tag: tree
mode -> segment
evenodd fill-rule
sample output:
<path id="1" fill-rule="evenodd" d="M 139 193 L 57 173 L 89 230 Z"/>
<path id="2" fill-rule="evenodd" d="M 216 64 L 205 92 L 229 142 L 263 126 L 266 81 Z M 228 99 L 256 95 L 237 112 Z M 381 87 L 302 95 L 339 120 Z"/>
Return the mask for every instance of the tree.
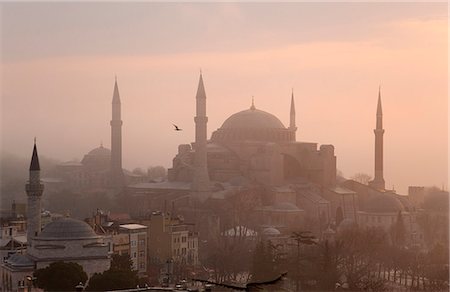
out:
<path id="1" fill-rule="evenodd" d="M 392 225 L 391 230 L 391 238 L 394 245 L 399 246 L 404 246 L 406 241 L 406 230 L 403 218 L 403 217 L 400 210 L 398 213 L 396 222 Z"/>
<path id="2" fill-rule="evenodd" d="M 261 240 L 261 241 L 257 243 L 253 256 L 252 269 L 252 277 L 251 279 L 253 282 L 258 281 L 267 281 L 275 276 L 274 266 L 275 262 L 273 251 L 273 249 L 269 242 L 265 242 Z"/>
<path id="3" fill-rule="evenodd" d="M 325 291 L 330 291 L 334 289 L 336 284 L 339 280 L 340 274 L 338 269 L 339 265 L 339 255 L 341 251 L 341 241 L 331 241 L 325 240 L 318 245 L 319 251 L 319 257 L 317 262 L 318 266 L 317 273 L 316 272 L 318 282 L 319 284 L 319 288 Z"/>
<path id="4" fill-rule="evenodd" d="M 36 270 L 34 273 L 34 277 L 36 277 L 36 285 L 40 288 L 46 291 L 74 291 L 76 285 L 80 283 L 85 283 L 88 278 L 81 265 L 73 262 L 62 262 L 60 261 L 52 263 L 45 268 Z"/>
<path id="5" fill-rule="evenodd" d="M 301 253 L 300 255 L 301 246 L 304 245 L 309 246 L 317 244 L 317 241 L 315 236 L 309 231 L 301 231 L 297 232 L 293 232 L 290 237 L 295 243 L 295 244 L 297 248 L 297 254 L 295 260 L 293 257 L 293 266 L 294 270 L 292 271 L 295 273 L 290 273 L 295 275 L 296 291 L 299 291 L 300 286 L 301 270 Z"/>
<path id="6" fill-rule="evenodd" d="M 377 257 L 386 245 L 386 234 L 382 229 L 376 228 L 363 229 L 355 226 L 339 233 L 337 239 L 341 242 L 340 265 L 340 270 L 345 277 L 350 289 L 356 290 L 363 289 L 363 287 L 370 287 L 371 283 L 379 289 L 379 283 L 372 283 L 374 279 L 370 276 L 375 272 Z"/>
<path id="7" fill-rule="evenodd" d="M 351 179 L 358 182 L 362 184 L 368 185 L 369 181 L 373 180 L 371 179 L 373 178 L 369 175 L 365 173 L 356 173 Z"/>
<path id="8" fill-rule="evenodd" d="M 144 176 L 145 174 L 144 170 L 142 168 L 138 167 L 136 169 L 135 167 L 132 171 L 133 174 L 138 175 Z"/>
<path id="9" fill-rule="evenodd" d="M 138 283 L 138 279 L 137 272 L 132 269 L 132 263 L 131 259 L 128 254 L 120 255 L 115 254 L 112 256 L 112 260 L 110 269 L 102 273 L 96 273 L 90 278 L 88 287 L 85 289 L 88 291 L 100 291 L 113 290 L 134 288 Z"/>
<path id="10" fill-rule="evenodd" d="M 147 174 L 150 179 L 151 180 L 163 178 L 165 178 L 167 174 L 167 169 L 162 166 L 150 166 L 149 168 L 148 166 Z"/>
<path id="11" fill-rule="evenodd" d="M 336 210 L 336 220 L 335 218 L 336 223 L 336 227 L 340 225 L 339 224 L 344 220 L 343 212 L 341 206 L 339 206 Z"/>

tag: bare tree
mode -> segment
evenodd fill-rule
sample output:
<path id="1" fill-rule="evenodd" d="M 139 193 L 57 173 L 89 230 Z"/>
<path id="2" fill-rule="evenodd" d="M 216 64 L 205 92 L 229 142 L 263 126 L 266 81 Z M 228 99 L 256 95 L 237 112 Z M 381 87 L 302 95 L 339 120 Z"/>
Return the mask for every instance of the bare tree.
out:
<path id="1" fill-rule="evenodd" d="M 355 175 L 351 177 L 351 179 L 356 181 L 362 184 L 368 185 L 369 181 L 373 180 L 371 179 L 373 178 L 369 175 L 365 173 L 356 173 Z"/>

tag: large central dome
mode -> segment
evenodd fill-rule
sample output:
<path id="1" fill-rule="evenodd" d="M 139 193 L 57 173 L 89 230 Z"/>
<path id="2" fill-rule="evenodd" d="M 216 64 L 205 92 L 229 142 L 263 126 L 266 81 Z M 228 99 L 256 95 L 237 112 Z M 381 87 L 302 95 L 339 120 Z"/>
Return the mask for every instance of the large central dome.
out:
<path id="1" fill-rule="evenodd" d="M 285 129 L 285 128 L 281 121 L 275 116 L 267 112 L 260 110 L 253 108 L 236 113 L 232 115 L 227 119 L 226 119 L 221 128 L 224 129 L 239 129 L 243 128 L 264 129 Z"/>
<path id="2" fill-rule="evenodd" d="M 85 222 L 71 218 L 61 218 L 47 224 L 39 235 L 39 239 L 77 239 L 94 238 L 98 237 L 95 233 L 93 229 Z"/>
<path id="3" fill-rule="evenodd" d="M 295 141 L 295 130 L 287 129 L 277 117 L 267 112 L 255 108 L 253 103 L 250 109 L 241 111 L 232 115 L 226 119 L 222 126 L 212 134 L 211 140 L 220 144 L 226 144 L 230 142 L 247 141 L 274 142 L 290 142 Z"/>

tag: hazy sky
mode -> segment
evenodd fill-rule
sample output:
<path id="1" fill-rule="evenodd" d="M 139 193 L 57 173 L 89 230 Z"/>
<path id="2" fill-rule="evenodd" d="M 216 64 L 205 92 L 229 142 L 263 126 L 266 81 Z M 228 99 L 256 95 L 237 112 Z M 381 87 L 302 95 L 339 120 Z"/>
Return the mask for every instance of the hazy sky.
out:
<path id="1" fill-rule="evenodd" d="M 170 166 L 179 144 L 192 142 L 194 138 L 195 95 L 200 67 L 203 72 L 207 96 L 208 134 L 217 129 L 229 115 L 249 107 L 254 95 L 256 108 L 274 113 L 284 124 L 288 125 L 291 88 L 294 88 L 299 140 L 334 145 L 339 169 L 348 177 L 358 172 L 373 174 L 375 112 L 379 84 L 381 83 L 385 133 L 385 185 L 406 193 L 407 185 L 447 185 L 447 3 L 207 3 L 2 3 L 1 8 L 2 87 L 1 134 L 3 151 L 27 157 L 31 155 L 33 137 L 37 135 L 40 154 L 63 160 L 82 159 L 83 155 L 103 142 L 109 148 L 110 142 L 111 103 L 114 79 L 117 74 L 122 103 L 124 166 L 130 169 L 155 165 Z M 178 124 L 185 131 L 173 132 L 172 123 Z"/>

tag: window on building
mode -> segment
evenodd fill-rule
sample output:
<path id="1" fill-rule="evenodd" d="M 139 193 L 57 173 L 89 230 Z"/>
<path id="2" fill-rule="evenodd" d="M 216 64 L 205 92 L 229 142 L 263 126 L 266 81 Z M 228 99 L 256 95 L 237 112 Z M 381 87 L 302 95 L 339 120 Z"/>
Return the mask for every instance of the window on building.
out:
<path id="1" fill-rule="evenodd" d="M 139 257 L 144 257 L 145 255 L 145 251 L 141 250 L 140 252 L 139 250 Z"/>
<path id="2" fill-rule="evenodd" d="M 137 257 L 137 253 L 135 251 L 133 254 L 134 259 L 135 258 Z"/>
<path id="3" fill-rule="evenodd" d="M 139 245 L 142 245 L 140 246 L 145 245 L 145 241 L 146 240 L 142 239 L 140 240 L 139 241 Z"/>
<path id="4" fill-rule="evenodd" d="M 186 255 L 186 248 L 182 248 L 182 254 L 185 255 Z"/>
<path id="5" fill-rule="evenodd" d="M 187 238 L 184 236 L 182 238 L 182 242 L 185 243 Z"/>
<path id="6" fill-rule="evenodd" d="M 146 263 L 142 262 L 140 264 L 140 269 L 145 269 L 145 264 Z"/>
<path id="7" fill-rule="evenodd" d="M 136 241 L 134 240 L 131 241 L 131 246 L 134 246 L 132 247 L 136 246 Z"/>

